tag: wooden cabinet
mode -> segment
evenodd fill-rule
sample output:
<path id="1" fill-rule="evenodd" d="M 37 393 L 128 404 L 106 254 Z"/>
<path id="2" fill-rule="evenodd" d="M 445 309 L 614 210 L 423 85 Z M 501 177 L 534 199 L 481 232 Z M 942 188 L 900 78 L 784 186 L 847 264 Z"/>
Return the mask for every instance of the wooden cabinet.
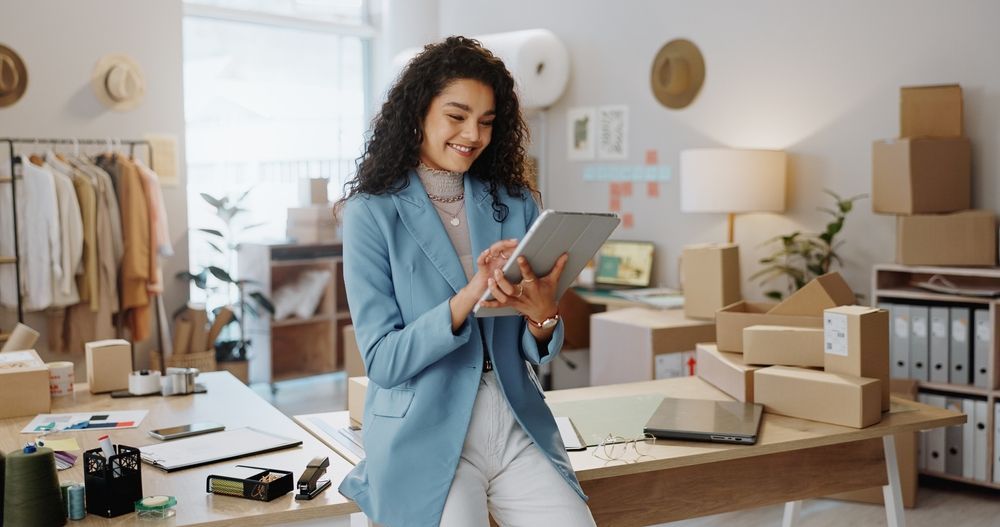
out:
<path id="1" fill-rule="evenodd" d="M 1000 489 L 1000 445 L 996 445 L 1000 432 L 1000 351 L 1000 319 L 1000 297 L 989 295 L 991 290 L 1000 291 L 1000 268 L 945 267 L 880 264 L 873 268 L 873 304 L 890 309 L 890 349 L 891 371 L 895 378 L 909 377 L 917 380 L 923 402 L 939 406 L 949 405 L 968 414 L 970 426 L 938 431 L 944 438 L 931 438 L 926 431 L 922 442 L 924 454 L 930 455 L 921 472 L 932 476 Z M 970 456 L 966 451 L 970 446 L 981 451 Z M 955 456 L 963 456 L 964 460 L 951 463 Z M 964 436 L 970 431 L 974 432 L 972 441 Z M 974 461 L 971 471 L 964 461 Z"/>
<path id="2" fill-rule="evenodd" d="M 275 302 L 275 293 L 283 287 L 293 284 L 307 271 L 330 271 L 331 279 L 327 280 L 315 312 L 306 317 L 293 316 L 277 320 L 263 312 L 260 317 L 248 316 L 246 322 L 247 338 L 252 339 L 249 372 L 251 382 L 274 382 L 337 371 L 343 368 L 343 327 L 351 324 L 343 277 L 342 244 L 313 245 L 282 245 L 240 244 L 238 265 L 239 278 L 257 281 L 247 287 L 247 293 L 260 290 Z"/>

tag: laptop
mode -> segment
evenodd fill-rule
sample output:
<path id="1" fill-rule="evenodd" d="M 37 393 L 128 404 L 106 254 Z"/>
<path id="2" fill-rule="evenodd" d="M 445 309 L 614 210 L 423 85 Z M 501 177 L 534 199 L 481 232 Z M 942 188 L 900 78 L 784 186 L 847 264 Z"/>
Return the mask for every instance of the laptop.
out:
<path id="1" fill-rule="evenodd" d="M 592 289 L 602 291 L 648 288 L 651 282 L 653 265 L 654 246 L 653 242 L 610 240 L 603 244 L 597 255 L 594 282 Z"/>
<path id="2" fill-rule="evenodd" d="M 644 432 L 660 438 L 743 444 L 756 444 L 763 406 L 759 404 L 730 401 L 721 401 L 665 398 L 645 425 Z"/>

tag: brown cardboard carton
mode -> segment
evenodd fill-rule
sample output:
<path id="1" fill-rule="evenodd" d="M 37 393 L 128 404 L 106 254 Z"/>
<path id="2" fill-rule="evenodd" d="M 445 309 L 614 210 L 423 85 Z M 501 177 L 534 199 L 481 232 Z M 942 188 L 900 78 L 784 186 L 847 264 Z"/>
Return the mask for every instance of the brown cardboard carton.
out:
<path id="1" fill-rule="evenodd" d="M 747 327 L 755 325 L 771 325 L 822 328 L 822 316 L 804 316 L 776 315 L 768 313 L 775 305 L 774 303 L 761 303 L 741 301 L 724 308 L 716 313 L 716 343 L 720 351 L 743 353 L 743 330 Z"/>
<path id="2" fill-rule="evenodd" d="M 909 138 L 920 137 L 952 137 L 963 136 L 963 99 L 961 85 L 947 85 L 902 87 L 900 91 L 900 136 Z"/>
<path id="3" fill-rule="evenodd" d="M 743 335 L 743 359 L 747 364 L 762 365 L 777 365 L 811 367 L 824 367 L 823 330 L 819 328 L 810 328 L 787 326 L 756 325 L 745 328 Z"/>
<path id="4" fill-rule="evenodd" d="M 328 195 L 328 186 L 331 181 L 327 178 L 310 178 L 299 180 L 299 202 L 303 204 L 318 205 L 326 204 L 329 202 Z"/>
<path id="5" fill-rule="evenodd" d="M 882 382 L 881 411 L 888 411 L 890 388 L 889 318 L 887 310 L 863 306 L 842 306 L 825 310 L 824 315 L 824 371 L 878 379 Z"/>
<path id="6" fill-rule="evenodd" d="M 740 354 L 720 352 L 714 344 L 698 344 L 696 352 L 697 376 L 734 398 L 743 402 L 754 402 L 754 371 L 761 368 L 745 364 Z"/>
<path id="7" fill-rule="evenodd" d="M 615 310 L 591 316 L 590 357 L 590 384 L 595 386 L 655 379 L 655 364 L 657 355 L 694 350 L 698 343 L 715 341 L 715 326 L 713 322 L 686 318 L 681 310 L 658 310 L 637 307 Z"/>
<path id="8" fill-rule="evenodd" d="M 813 279 L 800 289 L 771 309 L 768 313 L 775 315 L 792 315 L 821 316 L 825 309 L 841 305 L 848 305 L 856 303 L 856 297 L 850 287 L 838 272 L 831 272 Z"/>
<path id="9" fill-rule="evenodd" d="M 345 367 L 348 377 L 362 377 L 366 375 L 364 364 L 356 338 L 353 325 L 346 325 L 342 329 L 344 348 L 344 357 Z"/>
<path id="10" fill-rule="evenodd" d="M 558 309 L 561 318 L 564 322 L 564 336 L 563 351 L 577 349 L 590 349 L 590 318 L 593 313 L 592 305 L 571 289 L 567 289 L 559 300 Z"/>
<path id="11" fill-rule="evenodd" d="M 894 434 L 901 486 L 901 490 L 904 506 L 911 509 L 917 505 L 918 470 L 917 451 L 918 432 L 913 432 Z M 884 502 L 883 487 L 873 487 L 869 489 L 838 494 L 828 497 L 837 499 L 870 503 L 882 505 Z M 918 382 L 911 379 L 890 379 L 890 390 L 893 396 L 908 400 L 917 400 Z"/>
<path id="12" fill-rule="evenodd" d="M 41 413 L 49 412 L 51 403 L 49 371 L 47 366 L 40 358 L 35 350 L 19 350 L 0 353 L 0 419 L 12 417 L 31 416 Z"/>
<path id="13" fill-rule="evenodd" d="M 857 428 L 863 428 L 880 422 L 882 414 L 880 406 L 881 380 L 807 369 L 781 366 L 772 366 L 754 371 L 754 401 L 764 405 L 766 412 Z"/>
<path id="14" fill-rule="evenodd" d="M 996 264 L 997 252 L 997 230 L 995 214 L 991 211 L 981 210 L 970 210 L 951 214 L 901 216 L 897 217 L 896 263 L 910 265 L 953 265 L 992 266 Z"/>
<path id="15" fill-rule="evenodd" d="M 890 139 L 874 142 L 872 157 L 872 205 L 874 213 L 909 214 L 951 212 L 971 208 L 971 145 L 968 138 L 957 138 L 919 139 Z"/>
<path id="16" fill-rule="evenodd" d="M 335 207 L 331 204 L 315 205 L 307 207 L 293 207 L 287 209 L 286 236 L 301 244 L 316 243 L 331 243 L 337 241 L 338 237 L 337 231 L 338 223 L 335 212 Z"/>
<path id="17" fill-rule="evenodd" d="M 368 377 L 350 377 L 348 380 L 348 403 L 349 417 L 351 425 L 357 427 L 362 427 L 366 393 L 369 381 Z"/>
<path id="18" fill-rule="evenodd" d="M 734 244 L 704 244 L 684 247 L 682 255 L 682 287 L 684 294 L 684 313 L 689 318 L 713 320 L 717 310 L 742 299 L 740 278 L 739 247 Z"/>
<path id="19" fill-rule="evenodd" d="M 95 394 L 128 389 L 129 385 L 128 378 L 132 370 L 132 350 L 131 345 L 128 341 L 119 339 L 85 342 L 85 358 L 87 370 L 87 378 L 90 392 Z"/>

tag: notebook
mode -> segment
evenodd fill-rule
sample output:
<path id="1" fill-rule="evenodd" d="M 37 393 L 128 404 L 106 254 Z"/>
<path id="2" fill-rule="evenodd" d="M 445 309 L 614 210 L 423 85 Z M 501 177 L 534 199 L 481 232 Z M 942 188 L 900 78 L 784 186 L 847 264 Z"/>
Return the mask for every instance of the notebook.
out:
<path id="1" fill-rule="evenodd" d="M 664 398 L 656 410 L 646 423 L 644 431 L 660 438 L 704 441 L 743 444 L 756 444 L 763 406 L 759 404 L 730 401 L 722 401 Z"/>
<path id="2" fill-rule="evenodd" d="M 247 427 L 234 429 L 140 447 L 140 456 L 143 462 L 169 472 L 251 455 L 294 447 L 302 444 L 301 440 L 284 437 Z"/>

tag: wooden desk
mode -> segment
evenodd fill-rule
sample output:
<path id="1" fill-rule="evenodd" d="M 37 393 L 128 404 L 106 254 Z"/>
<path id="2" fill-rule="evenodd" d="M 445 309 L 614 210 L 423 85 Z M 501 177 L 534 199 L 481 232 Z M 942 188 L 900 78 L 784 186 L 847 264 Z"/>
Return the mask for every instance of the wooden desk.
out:
<path id="1" fill-rule="evenodd" d="M 892 412 L 885 414 L 881 423 L 861 430 L 765 413 L 757 445 L 750 446 L 658 440 L 645 458 L 636 462 L 604 461 L 592 455 L 593 449 L 568 453 L 576 473 L 590 499 L 589 505 L 599 526 L 642 526 L 786 502 L 786 525 L 794 525 L 800 505 L 799 500 L 883 485 L 890 527 L 904 525 L 893 434 L 964 423 L 965 415 L 894 397 Z M 655 393 L 676 397 L 732 400 L 725 394 L 695 376 L 652 381 L 546 392 L 549 403 Z M 334 450 L 344 449 L 323 431 L 347 425 L 347 411 L 299 416 L 294 418 Z M 328 426 L 315 425 L 321 418 Z"/>
<path id="2" fill-rule="evenodd" d="M 197 381 L 206 386 L 208 393 L 183 396 L 165 397 L 157 396 L 113 399 L 108 395 L 90 395 L 85 384 L 77 384 L 74 396 L 53 398 L 52 413 L 65 413 L 83 411 L 132 410 L 148 409 L 149 413 L 139 427 L 111 432 L 113 442 L 139 447 L 159 442 L 146 434 L 152 429 L 200 421 L 219 422 L 229 428 L 252 426 L 287 437 L 301 439 L 304 444 L 300 447 L 168 473 L 143 463 L 143 495 L 171 495 L 177 497 L 176 518 L 165 525 L 176 526 L 210 525 L 215 526 L 238 526 L 269 525 L 315 519 L 324 521 L 323 525 L 348 525 L 350 513 L 360 512 L 358 507 L 335 489 L 353 466 L 313 437 L 227 372 L 213 372 L 200 375 Z M 328 456 L 331 463 L 324 478 L 333 481 L 333 486 L 311 501 L 295 501 L 293 492 L 270 502 L 260 502 L 239 498 L 213 495 L 205 492 L 206 476 L 237 464 L 248 464 L 292 471 L 296 480 L 313 457 Z M 18 433 L 34 416 L 0 420 L 0 447 L 5 453 L 20 448 L 26 441 L 33 440 L 34 435 Z M 139 523 L 134 513 L 109 519 L 89 513 L 85 519 L 72 525 L 130 525 Z M 52 438 L 75 437 L 83 450 L 96 448 L 96 439 L 108 431 L 82 431 L 53 434 Z M 60 481 L 84 482 L 82 452 L 74 468 L 59 472 Z"/>

